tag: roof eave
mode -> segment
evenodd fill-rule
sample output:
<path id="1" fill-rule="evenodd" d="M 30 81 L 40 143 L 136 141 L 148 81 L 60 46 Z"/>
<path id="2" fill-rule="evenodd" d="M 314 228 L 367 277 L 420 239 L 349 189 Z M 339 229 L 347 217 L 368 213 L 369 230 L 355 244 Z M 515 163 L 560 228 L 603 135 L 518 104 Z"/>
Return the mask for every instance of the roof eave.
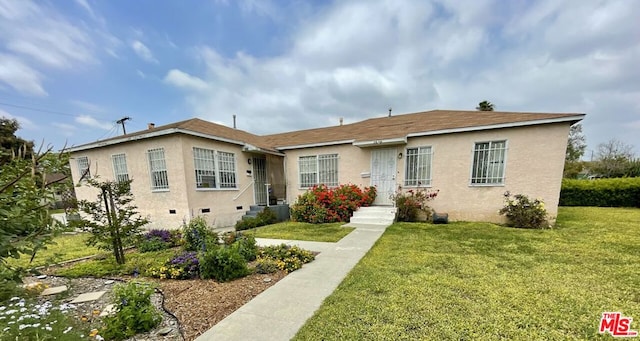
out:
<path id="1" fill-rule="evenodd" d="M 285 146 L 281 146 L 275 148 L 280 151 L 285 150 L 300 149 L 318 147 L 335 145 L 344 144 L 350 144 L 356 141 L 353 139 L 349 140 L 343 140 L 335 141 L 323 142 L 308 144 L 297 145 Z"/>
<path id="2" fill-rule="evenodd" d="M 576 123 L 582 120 L 585 116 L 583 113 L 578 115 L 556 118 L 526 121 L 497 124 L 478 126 L 446 129 L 413 133 L 408 134 L 406 138 L 424 136 L 448 134 L 452 133 L 469 132 L 484 130 L 496 129 L 511 128 L 545 124 L 569 122 L 572 124 Z"/>

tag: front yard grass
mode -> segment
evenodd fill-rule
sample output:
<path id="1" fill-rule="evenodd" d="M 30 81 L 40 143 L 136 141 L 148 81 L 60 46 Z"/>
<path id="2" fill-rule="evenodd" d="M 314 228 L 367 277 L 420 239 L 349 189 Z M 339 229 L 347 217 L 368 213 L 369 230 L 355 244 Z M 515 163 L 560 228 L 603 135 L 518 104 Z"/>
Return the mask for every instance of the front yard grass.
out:
<path id="1" fill-rule="evenodd" d="M 86 233 L 80 233 L 76 234 L 64 234 L 54 238 L 55 244 L 48 245 L 47 249 L 38 251 L 34 260 L 30 263 L 30 255 L 21 254 L 19 259 L 7 258 L 7 262 L 10 266 L 28 268 L 32 268 L 69 260 L 80 258 L 97 254 L 103 252 L 94 247 L 86 246 L 86 241 L 90 235 Z"/>
<path id="2" fill-rule="evenodd" d="M 144 253 L 134 252 L 125 252 L 126 263 L 122 265 L 117 264 L 114 256 L 110 254 L 101 259 L 94 259 L 81 262 L 68 267 L 59 268 L 54 270 L 55 275 L 69 278 L 90 277 L 102 277 L 124 275 L 130 275 L 135 272 L 142 274 L 149 268 L 162 266 L 178 252 L 178 248 Z"/>
<path id="3" fill-rule="evenodd" d="M 606 311 L 620 312 L 634 318 L 631 328 L 638 331 L 640 316 L 640 209 L 562 207 L 560 211 L 556 228 L 551 230 L 528 230 L 509 228 L 487 223 L 454 223 L 447 225 L 434 225 L 419 223 L 398 223 L 391 226 L 296 336 L 296 340 L 389 339 L 397 340 L 430 339 L 489 339 L 550 340 L 609 338 L 597 333 L 601 314 Z"/>
<path id="4" fill-rule="evenodd" d="M 343 223 L 312 224 L 299 222 L 284 222 L 265 226 L 246 232 L 253 233 L 256 238 L 266 238 L 292 240 L 317 241 L 320 242 L 337 242 L 355 229 L 351 227 L 342 227 Z"/>

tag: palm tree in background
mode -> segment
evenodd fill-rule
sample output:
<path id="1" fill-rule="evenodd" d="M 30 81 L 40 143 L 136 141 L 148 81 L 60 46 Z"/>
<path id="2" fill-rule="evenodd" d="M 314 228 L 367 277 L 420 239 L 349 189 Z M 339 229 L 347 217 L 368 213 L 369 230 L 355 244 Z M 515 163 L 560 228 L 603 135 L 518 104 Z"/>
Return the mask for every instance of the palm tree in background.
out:
<path id="1" fill-rule="evenodd" d="M 485 101 L 480 102 L 476 108 L 476 110 L 481 111 L 493 111 L 494 109 L 494 104 L 493 104 L 490 102 L 485 100 Z"/>

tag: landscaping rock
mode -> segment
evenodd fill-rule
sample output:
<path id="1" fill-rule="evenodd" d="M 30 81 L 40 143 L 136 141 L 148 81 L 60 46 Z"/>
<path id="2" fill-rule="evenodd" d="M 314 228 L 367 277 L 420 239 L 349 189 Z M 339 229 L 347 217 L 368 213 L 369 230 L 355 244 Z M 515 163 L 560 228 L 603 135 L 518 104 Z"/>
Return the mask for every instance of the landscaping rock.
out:
<path id="1" fill-rule="evenodd" d="M 173 329 L 174 328 L 169 327 L 165 327 L 167 328 L 163 328 L 157 331 L 157 334 L 161 336 L 165 336 L 170 333 Z"/>
<path id="2" fill-rule="evenodd" d="M 46 296 L 59 294 L 67 291 L 68 289 L 69 288 L 65 285 L 61 286 L 58 286 L 45 289 L 41 294 L 41 296 Z"/>
<path id="3" fill-rule="evenodd" d="M 93 301 L 96 301 L 106 293 L 106 291 L 99 291 L 95 292 L 85 293 L 78 296 L 73 300 L 69 303 L 75 304 L 76 303 L 81 303 Z"/>
<path id="4" fill-rule="evenodd" d="M 272 279 L 270 278 L 265 278 L 262 280 L 266 283 L 268 283 L 272 281 Z"/>

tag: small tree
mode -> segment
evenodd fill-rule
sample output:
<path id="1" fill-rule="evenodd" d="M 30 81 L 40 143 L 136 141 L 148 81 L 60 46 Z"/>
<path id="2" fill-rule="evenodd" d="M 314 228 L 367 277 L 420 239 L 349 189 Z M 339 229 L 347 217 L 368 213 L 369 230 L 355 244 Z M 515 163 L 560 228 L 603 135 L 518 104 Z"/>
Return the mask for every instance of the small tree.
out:
<path id="1" fill-rule="evenodd" d="M 564 177 L 569 178 L 576 178 L 583 168 L 583 164 L 580 160 L 584 154 L 586 147 L 586 139 L 582 132 L 582 128 L 581 124 L 576 124 L 571 126 L 568 138 L 565 160 L 564 171 Z"/>
<path id="2" fill-rule="evenodd" d="M 46 182 L 47 174 L 58 172 L 68 161 L 67 153 L 51 154 L 51 148 L 45 151 L 40 150 L 35 153 L 25 153 L 27 148 L 14 150 L 9 160 L 1 165 L 0 174 L 0 301 L 21 281 L 22 269 L 9 267 L 5 261 L 9 258 L 19 258 L 26 255 L 33 260 L 38 250 L 45 248 L 59 228 L 48 212 L 50 206 L 53 202 L 54 194 L 65 179 L 61 178 L 56 181 Z"/>
<path id="3" fill-rule="evenodd" d="M 596 162 L 592 165 L 591 171 L 601 176 L 608 178 L 628 176 L 628 172 L 634 160 L 633 146 L 626 144 L 623 142 L 614 138 L 605 143 L 599 144 L 597 148 Z"/>
<path id="4" fill-rule="evenodd" d="M 147 224 L 148 220 L 139 216 L 133 201 L 133 196 L 130 190 L 131 180 L 117 182 L 113 181 L 107 181 L 101 182 L 94 178 L 87 181 L 90 186 L 101 190 L 94 202 L 83 200 L 78 203 L 79 210 L 87 215 L 73 224 L 93 234 L 87 241 L 87 245 L 95 245 L 103 249 L 112 250 L 117 263 L 125 264 L 124 246 L 132 244 L 135 238 L 141 231 L 141 227 Z"/>
<path id="5" fill-rule="evenodd" d="M 494 109 L 494 104 L 493 104 L 490 102 L 485 100 L 485 101 L 480 102 L 476 108 L 476 110 L 481 111 L 493 111 Z"/>

